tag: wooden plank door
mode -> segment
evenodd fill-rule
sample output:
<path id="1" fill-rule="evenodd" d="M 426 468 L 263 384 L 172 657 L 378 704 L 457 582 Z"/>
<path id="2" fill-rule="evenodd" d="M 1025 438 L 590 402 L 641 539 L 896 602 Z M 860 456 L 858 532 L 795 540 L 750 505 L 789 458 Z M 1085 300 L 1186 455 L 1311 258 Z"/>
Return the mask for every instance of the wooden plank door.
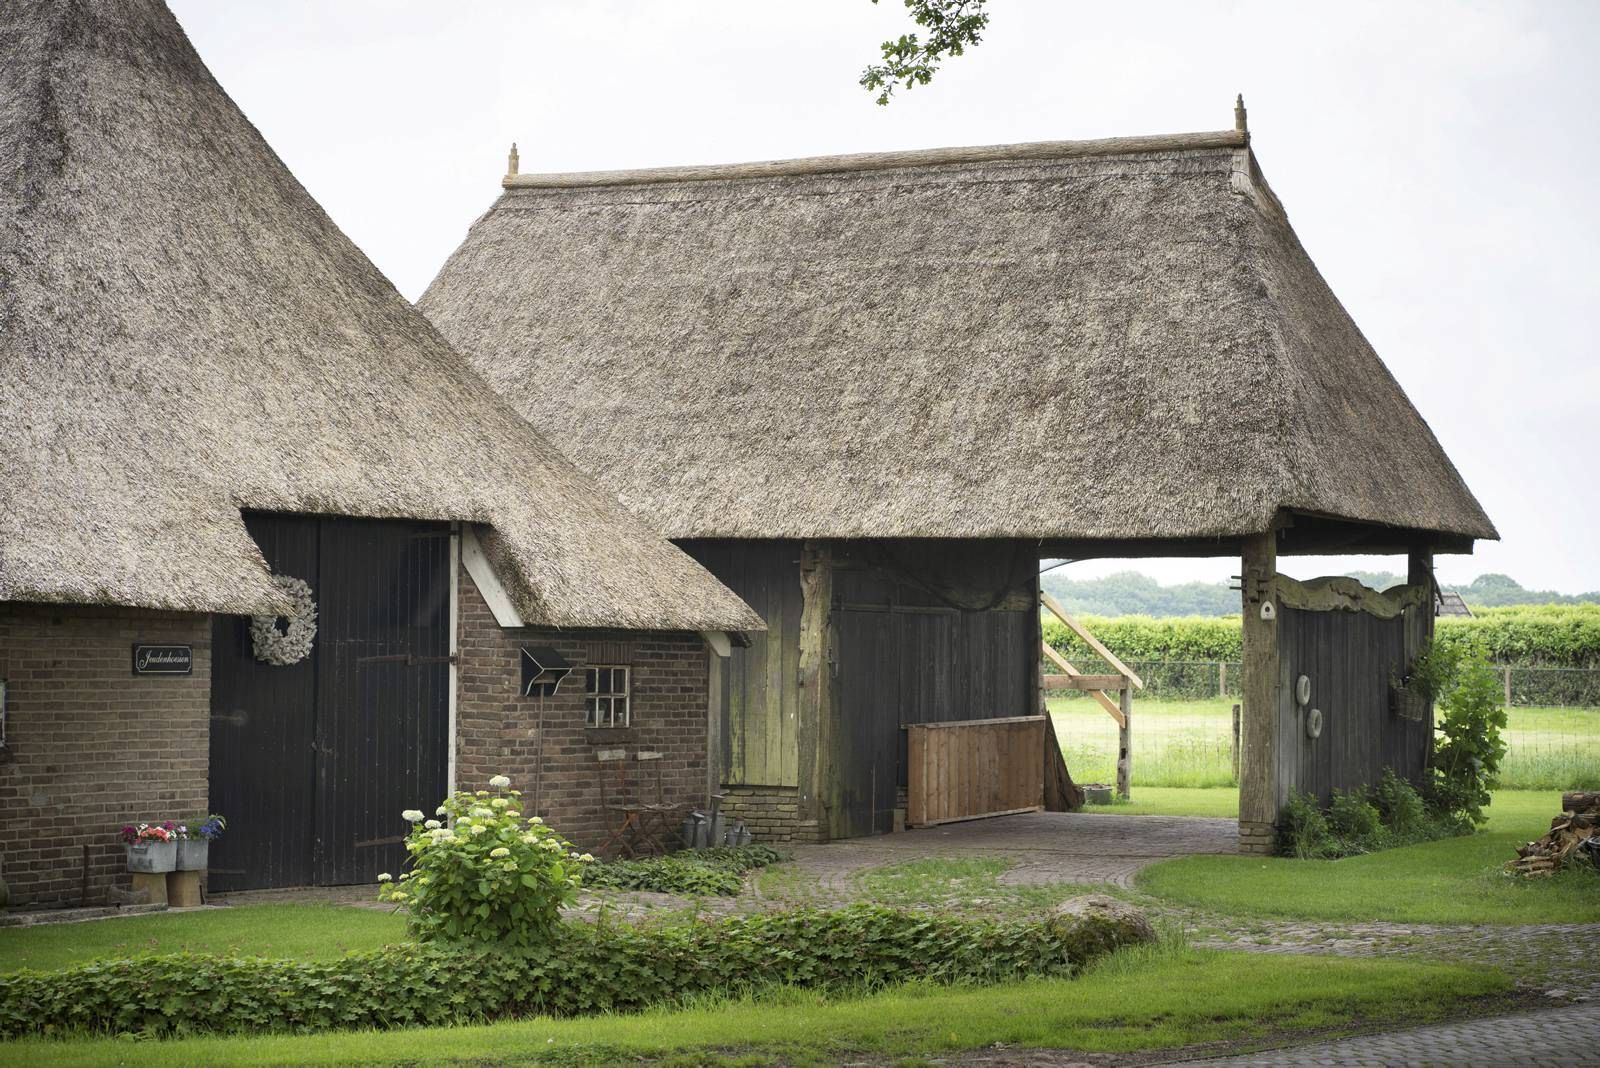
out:
<path id="1" fill-rule="evenodd" d="M 304 578 L 313 588 L 318 608 L 317 635 L 311 655 L 296 665 L 274 666 L 255 661 L 246 618 L 216 617 L 212 697 L 211 808 L 229 818 L 229 831 L 213 848 L 211 886 L 217 890 L 361 883 L 403 865 L 404 808 L 433 809 L 445 791 L 448 761 L 449 535 L 445 524 L 253 514 L 247 522 L 274 572 Z"/>

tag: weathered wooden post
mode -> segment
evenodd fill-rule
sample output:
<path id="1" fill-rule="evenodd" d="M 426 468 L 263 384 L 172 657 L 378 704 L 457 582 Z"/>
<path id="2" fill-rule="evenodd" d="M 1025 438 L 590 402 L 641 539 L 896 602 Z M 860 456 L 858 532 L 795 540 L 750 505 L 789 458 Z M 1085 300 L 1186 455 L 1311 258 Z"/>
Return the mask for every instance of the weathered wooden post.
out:
<path id="1" fill-rule="evenodd" d="M 1117 796 L 1125 801 L 1131 799 L 1131 775 L 1132 753 L 1131 726 L 1132 682 L 1125 676 L 1119 696 L 1119 707 L 1121 714 L 1121 722 L 1119 726 L 1119 754 L 1116 770 L 1116 786 Z"/>
<path id="2" fill-rule="evenodd" d="M 826 840 L 830 833 L 831 774 L 837 774 L 836 763 L 829 757 L 832 740 L 831 672 L 829 665 L 832 636 L 833 563 L 831 549 L 827 542 L 807 541 L 802 550 L 799 575 L 802 591 L 798 667 L 800 698 L 797 738 L 800 779 L 797 834 L 803 839 Z"/>
<path id="3" fill-rule="evenodd" d="M 1231 757 L 1232 776 L 1235 783 L 1239 783 L 1240 765 L 1241 716 L 1241 705 L 1235 702 L 1232 706 Z"/>
<path id="4" fill-rule="evenodd" d="M 1271 853 L 1274 847 L 1278 800 L 1276 774 L 1278 690 L 1280 686 L 1278 628 L 1275 582 L 1276 568 L 1276 533 L 1272 531 L 1245 539 L 1242 549 L 1241 595 L 1243 623 L 1242 701 L 1239 838 L 1242 853 Z"/>

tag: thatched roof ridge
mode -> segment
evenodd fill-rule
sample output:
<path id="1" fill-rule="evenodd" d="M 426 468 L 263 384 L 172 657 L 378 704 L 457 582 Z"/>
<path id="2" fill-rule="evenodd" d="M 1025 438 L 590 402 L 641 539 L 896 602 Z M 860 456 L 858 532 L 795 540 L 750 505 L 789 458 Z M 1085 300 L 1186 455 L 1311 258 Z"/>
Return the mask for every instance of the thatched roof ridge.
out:
<path id="1" fill-rule="evenodd" d="M 770 161 L 603 171 L 532 174 L 510 173 L 502 181 L 503 188 L 571 188 L 616 185 L 643 185 L 670 182 L 711 181 L 870 171 L 900 168 L 1133 154 L 1211 148 L 1242 148 L 1248 145 L 1248 134 L 1240 130 L 1067 141 L 1058 141 L 830 155 Z"/>
<path id="2" fill-rule="evenodd" d="M 6 401 L 0 444 L 0 600 L 106 603 L 181 610 L 251 613 L 279 606 L 263 558 L 244 527 L 240 509 L 468 521 L 487 525 L 484 544 L 525 620 L 559 625 L 707 629 L 760 628 L 760 618 L 689 558 L 646 528 L 560 455 L 480 379 L 326 216 L 220 88 L 160 0 L 16 0 L 0 14 L 0 370 Z"/>
<path id="3" fill-rule="evenodd" d="M 1314 268 L 1261 176 L 1242 130 L 1147 139 L 1013 146 L 577 176 L 507 176 L 503 193 L 441 270 L 419 305 L 490 381 L 640 515 L 671 537 L 1021 537 L 1051 539 L 1188 539 L 1233 537 L 1268 530 L 1287 510 L 1462 538 L 1493 537 L 1495 531 L 1423 421 Z M 540 394 L 533 382 L 562 381 L 560 394 Z"/>

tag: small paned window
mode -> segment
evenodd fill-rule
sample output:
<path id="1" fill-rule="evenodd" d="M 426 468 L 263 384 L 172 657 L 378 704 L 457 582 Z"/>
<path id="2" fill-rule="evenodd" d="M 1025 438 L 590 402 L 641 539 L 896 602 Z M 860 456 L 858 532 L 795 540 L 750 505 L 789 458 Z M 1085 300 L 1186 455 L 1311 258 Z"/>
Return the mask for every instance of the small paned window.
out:
<path id="1" fill-rule="evenodd" d="M 592 666 L 585 669 L 586 726 L 600 728 L 629 726 L 630 709 L 629 668 L 624 666 Z"/>

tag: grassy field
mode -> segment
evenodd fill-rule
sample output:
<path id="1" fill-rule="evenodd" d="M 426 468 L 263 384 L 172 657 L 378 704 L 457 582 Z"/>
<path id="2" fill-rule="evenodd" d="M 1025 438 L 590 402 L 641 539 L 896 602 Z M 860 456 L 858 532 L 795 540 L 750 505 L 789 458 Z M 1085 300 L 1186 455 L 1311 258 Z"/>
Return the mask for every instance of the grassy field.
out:
<path id="1" fill-rule="evenodd" d="M 1037 980 L 982 988 L 906 986 L 855 997 L 779 988 L 737 998 L 707 998 L 690 1007 L 632 1015 L 561 1020 L 537 1019 L 480 1026 L 301 1036 L 267 1036 L 146 1042 L 100 1039 L 15 1042 L 0 1046 L 0 1063 L 46 1067 L 118 1065 L 176 1068 L 204 1065 L 464 1063 L 475 1065 L 652 1063 L 670 1065 L 833 1065 L 849 1059 L 908 1060 L 1000 1045 L 1105 1052 L 1161 1049 L 1206 1042 L 1262 1040 L 1287 1031 L 1420 1021 L 1462 1011 L 1462 999 L 1504 994 L 1511 982 L 1497 971 L 1399 962 L 1197 951 L 1172 944 L 1123 951 L 1074 980 Z"/>
<path id="2" fill-rule="evenodd" d="M 1237 789 L 1233 787 L 1209 788 L 1167 787 L 1144 786 L 1136 781 L 1132 790 L 1132 798 L 1129 802 L 1115 801 L 1108 805 L 1087 805 L 1083 811 L 1092 814 L 1194 816 L 1237 818 L 1239 806 Z"/>
<path id="3" fill-rule="evenodd" d="M 1233 786 L 1231 763 L 1231 699 L 1163 701 L 1134 698 L 1134 783 L 1157 786 L 1199 788 Z M 1509 710 L 1506 737 L 1509 752 L 1502 768 L 1502 786 L 1509 789 L 1600 789 L 1600 709 L 1515 707 Z M 1117 726 L 1099 706 L 1086 697 L 1053 696 L 1049 703 L 1067 760 L 1076 782 L 1114 782 L 1117 739 Z"/>
<path id="4" fill-rule="evenodd" d="M 51 970 L 98 958 L 122 958 L 147 953 L 197 952 L 304 959 L 327 959 L 408 939 L 403 918 L 388 911 L 313 904 L 264 904 L 208 911 L 130 916 L 83 923 L 0 928 L 0 973 L 22 969 Z"/>
<path id="5" fill-rule="evenodd" d="M 1139 889 L 1173 902 L 1243 916 L 1312 918 L 1321 920 L 1480 924 L 1600 922 L 1600 882 L 1592 871 L 1573 870 L 1549 881 L 1512 878 L 1500 870 L 1518 845 L 1541 834 L 1560 807 L 1558 791 L 1502 791 L 1495 793 L 1487 828 L 1474 835 L 1330 861 L 1315 861 L 1237 856 L 1188 857 L 1153 865 L 1138 876 Z"/>

